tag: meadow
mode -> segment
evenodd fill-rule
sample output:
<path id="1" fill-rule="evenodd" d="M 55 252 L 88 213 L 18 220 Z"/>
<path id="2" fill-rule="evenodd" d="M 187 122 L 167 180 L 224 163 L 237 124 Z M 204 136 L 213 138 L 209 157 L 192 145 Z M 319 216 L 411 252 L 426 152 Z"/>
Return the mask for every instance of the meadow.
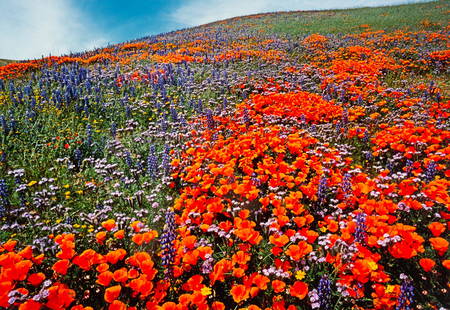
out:
<path id="1" fill-rule="evenodd" d="M 450 154 L 449 47 L 448 0 L 402 6 L 316 12 L 279 12 L 240 17 L 68 55 L 14 62 L 1 60 L 0 76 L 0 309 L 171 309 L 289 309 L 396 309 L 447 309 L 450 303 L 449 284 Z"/>

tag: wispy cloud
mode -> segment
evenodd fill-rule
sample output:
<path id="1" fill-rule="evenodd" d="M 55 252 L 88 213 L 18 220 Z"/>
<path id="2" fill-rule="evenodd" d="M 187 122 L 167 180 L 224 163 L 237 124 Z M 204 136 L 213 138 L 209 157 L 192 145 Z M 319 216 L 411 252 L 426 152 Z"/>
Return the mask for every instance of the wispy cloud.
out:
<path id="1" fill-rule="evenodd" d="M 415 2 L 426 2 L 424 1 L 394 0 L 323 0 L 319 1 L 315 0 L 211 0 L 207 1 L 203 0 L 184 0 L 180 6 L 173 11 L 171 17 L 175 22 L 189 26 L 201 25 L 207 23 L 232 17 L 259 13 L 276 11 L 307 10 L 330 9 L 371 6 L 390 5 Z"/>
<path id="2" fill-rule="evenodd" d="M 76 7 L 70 0 L 2 0 L 0 3 L 0 12 L 2 12 L 0 20 L 0 58 L 15 59 L 21 59 L 38 58 L 42 56 L 65 54 L 71 52 L 77 52 L 99 46 L 105 45 L 109 41 L 103 34 L 96 30 L 92 24 Z"/>

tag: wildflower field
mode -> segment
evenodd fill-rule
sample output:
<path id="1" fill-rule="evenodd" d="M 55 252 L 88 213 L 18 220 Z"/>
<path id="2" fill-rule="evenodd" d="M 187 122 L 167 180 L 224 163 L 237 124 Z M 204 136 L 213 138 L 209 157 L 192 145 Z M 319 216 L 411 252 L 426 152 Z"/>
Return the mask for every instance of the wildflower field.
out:
<path id="1" fill-rule="evenodd" d="M 449 309 L 450 148 L 449 49 L 448 0 L 428 3 L 393 7 L 342 11 L 273 13 L 241 17 L 69 55 L 9 63 L 0 68 L 0 309 L 249 309 L 356 309 Z"/>

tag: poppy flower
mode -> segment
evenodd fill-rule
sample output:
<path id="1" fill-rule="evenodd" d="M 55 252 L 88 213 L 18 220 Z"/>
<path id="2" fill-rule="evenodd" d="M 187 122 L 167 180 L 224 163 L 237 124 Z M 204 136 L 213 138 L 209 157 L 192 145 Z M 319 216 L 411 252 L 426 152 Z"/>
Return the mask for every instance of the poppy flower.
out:
<path id="1" fill-rule="evenodd" d="M 125 236 L 125 232 L 122 228 L 121 230 L 116 231 L 113 236 L 115 236 L 113 237 L 120 240 L 123 239 Z"/>
<path id="2" fill-rule="evenodd" d="M 40 272 L 41 273 L 35 273 L 28 276 L 28 281 L 31 285 L 36 286 L 40 285 L 45 279 L 46 278 L 44 274 Z"/>
<path id="3" fill-rule="evenodd" d="M 305 241 L 300 241 L 298 244 L 290 245 L 286 251 L 286 255 L 290 256 L 293 260 L 298 261 L 303 257 L 312 251 L 312 246 Z"/>
<path id="4" fill-rule="evenodd" d="M 421 266 L 424 270 L 424 271 L 428 272 L 432 270 L 436 263 L 431 259 L 427 258 L 423 258 L 419 260 L 420 267 Z"/>
<path id="5" fill-rule="evenodd" d="M 269 237 L 269 241 L 277 247 L 281 247 L 283 246 L 289 242 L 289 238 L 284 234 L 280 235 L 275 235 L 277 236 L 272 235 Z"/>
<path id="6" fill-rule="evenodd" d="M 285 282 L 284 282 L 280 280 L 273 280 L 271 284 L 272 284 L 273 289 L 275 293 L 279 293 L 283 292 L 286 286 Z"/>
<path id="7" fill-rule="evenodd" d="M 108 310 L 126 310 L 127 308 L 126 304 L 118 300 L 115 300 L 109 305 Z"/>
<path id="8" fill-rule="evenodd" d="M 296 281 L 290 288 L 289 290 L 291 295 L 300 299 L 304 299 L 306 296 L 308 292 L 308 285 L 305 283 L 300 281 Z"/>
<path id="9" fill-rule="evenodd" d="M 225 306 L 222 302 L 216 301 L 214 302 L 213 302 L 211 306 L 212 310 L 225 310 Z"/>
<path id="10" fill-rule="evenodd" d="M 234 301 L 237 303 L 239 303 L 249 298 L 249 292 L 246 287 L 247 286 L 243 285 L 239 284 L 240 285 L 233 285 L 230 292 Z"/>
<path id="11" fill-rule="evenodd" d="M 68 269 L 70 264 L 70 261 L 66 259 L 62 259 L 64 260 L 60 260 L 55 263 L 52 268 L 55 272 L 60 274 L 62 275 L 66 275 Z"/>
<path id="12" fill-rule="evenodd" d="M 105 287 L 109 285 L 113 277 L 113 273 L 110 271 L 105 271 L 101 273 L 100 273 L 97 278 L 96 283 L 101 284 L 99 285 L 105 286 Z"/>
<path id="13" fill-rule="evenodd" d="M 128 272 L 126 268 L 122 268 L 115 271 L 114 270 L 113 277 L 114 281 L 119 282 L 124 282 L 128 280 Z"/>
<path id="14" fill-rule="evenodd" d="M 116 227 L 116 225 L 115 220 L 111 219 L 108 220 L 101 223 L 101 226 L 107 230 L 108 231 L 110 231 Z"/>
<path id="15" fill-rule="evenodd" d="M 263 275 L 259 274 L 257 274 L 253 279 L 253 284 L 257 286 L 259 289 L 263 290 L 267 289 L 267 285 L 270 281 L 271 280 L 267 277 Z"/>
<path id="16" fill-rule="evenodd" d="M 433 222 L 428 225 L 429 230 L 432 232 L 433 236 L 438 237 L 446 230 L 445 225 L 439 222 Z"/>
<path id="17" fill-rule="evenodd" d="M 106 238 L 107 234 L 105 231 L 101 231 L 96 234 L 96 239 L 97 243 L 102 244 L 103 244 Z"/>
<path id="18" fill-rule="evenodd" d="M 434 250 L 435 249 L 441 257 L 442 256 L 443 256 L 447 250 L 449 246 L 449 242 L 445 239 L 440 237 L 436 237 L 434 238 L 430 238 L 429 240 Z"/>
<path id="19" fill-rule="evenodd" d="M 117 286 L 113 286 L 106 289 L 104 295 L 104 300 L 109 303 L 111 303 L 115 300 L 117 299 L 120 294 L 121 290 L 121 286 L 119 285 L 115 285 Z"/>
<path id="20" fill-rule="evenodd" d="M 20 304 L 18 309 L 21 310 L 38 310 L 43 308 L 41 307 L 45 306 L 41 303 L 33 300 L 28 300 L 21 304 Z"/>

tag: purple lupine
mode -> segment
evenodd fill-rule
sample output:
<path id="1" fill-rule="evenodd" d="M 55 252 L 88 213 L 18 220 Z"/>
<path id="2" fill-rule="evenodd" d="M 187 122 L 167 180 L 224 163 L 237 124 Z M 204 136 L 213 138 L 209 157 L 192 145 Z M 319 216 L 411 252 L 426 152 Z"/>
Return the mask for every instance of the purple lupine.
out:
<path id="1" fill-rule="evenodd" d="M 247 108 L 244 108 L 243 113 L 243 119 L 244 123 L 248 126 L 250 123 L 250 118 L 249 113 Z"/>
<path id="2" fill-rule="evenodd" d="M 407 159 L 406 164 L 406 168 L 405 166 L 407 174 L 410 175 L 413 168 L 413 161 L 409 159 Z"/>
<path id="3" fill-rule="evenodd" d="M 327 178 L 323 176 L 322 176 L 319 182 L 317 193 L 318 200 L 320 204 L 324 202 L 326 197 L 327 182 Z"/>
<path id="4" fill-rule="evenodd" d="M 0 217 L 1 217 L 5 216 L 6 210 L 9 205 L 9 192 L 8 187 L 4 179 L 0 179 Z"/>
<path id="5" fill-rule="evenodd" d="M 7 154 L 6 151 L 3 151 L 0 155 L 0 162 L 5 163 L 6 163 L 7 158 Z"/>
<path id="6" fill-rule="evenodd" d="M 90 124 L 88 124 L 86 128 L 86 143 L 89 148 L 93 143 L 92 132 L 92 128 Z"/>
<path id="7" fill-rule="evenodd" d="M 213 268 L 214 260 L 212 256 L 213 255 L 207 254 L 206 253 L 205 258 L 206 258 L 202 264 L 201 266 L 201 270 L 202 274 L 209 274 L 212 272 Z"/>
<path id="8" fill-rule="evenodd" d="M 20 201 L 20 205 L 21 207 L 25 207 L 26 201 L 24 193 L 20 190 L 19 192 L 16 188 L 16 192 L 18 192 L 18 194 Z M 15 176 L 15 183 L 18 187 L 19 190 L 22 183 L 22 180 L 20 175 L 19 174 Z"/>
<path id="9" fill-rule="evenodd" d="M 225 96 L 222 102 L 222 108 L 225 109 L 226 109 L 226 108 L 228 104 L 227 98 Z"/>
<path id="10" fill-rule="evenodd" d="M 303 127 L 306 123 L 306 117 L 303 113 L 300 117 L 300 125 Z"/>
<path id="11" fill-rule="evenodd" d="M 434 178 L 436 174 L 436 163 L 433 161 L 431 161 L 428 165 L 425 171 L 425 180 L 428 182 L 430 182 L 435 179 Z"/>
<path id="12" fill-rule="evenodd" d="M 170 172 L 171 168 L 170 161 L 171 163 L 170 150 L 169 146 L 165 145 L 165 149 L 163 154 L 162 157 L 162 166 L 164 170 L 165 175 L 168 175 Z"/>
<path id="13" fill-rule="evenodd" d="M 326 274 L 322 276 L 319 282 L 318 289 L 317 288 L 319 298 L 320 306 L 320 310 L 326 310 L 330 309 L 331 303 L 331 282 Z"/>
<path id="14" fill-rule="evenodd" d="M 179 121 L 178 114 L 175 108 L 175 106 L 174 108 L 171 104 L 170 109 L 170 114 L 173 122 L 177 122 Z"/>
<path id="15" fill-rule="evenodd" d="M 351 179 L 351 175 L 348 173 L 347 172 L 344 176 L 343 180 L 341 184 L 342 191 L 344 192 L 345 198 L 348 198 L 351 194 L 352 188 Z"/>
<path id="16" fill-rule="evenodd" d="M 355 241 L 360 243 L 364 242 L 364 241 L 366 237 L 366 214 L 364 213 L 358 213 L 356 217 L 356 222 L 355 237 Z"/>
<path id="17" fill-rule="evenodd" d="M 129 119 L 130 117 L 131 119 L 131 109 L 129 105 L 128 104 L 125 108 L 126 117 Z"/>
<path id="18" fill-rule="evenodd" d="M 150 148 L 150 152 L 148 157 L 147 160 L 147 171 L 148 175 L 154 179 L 156 179 L 158 171 L 158 160 L 155 153 L 155 146 L 152 145 Z"/>
<path id="19" fill-rule="evenodd" d="M 117 127 L 116 123 L 112 123 L 111 125 L 111 129 L 110 129 L 112 137 L 113 137 L 115 140 L 117 131 Z"/>
<path id="20" fill-rule="evenodd" d="M 125 161 L 127 165 L 130 169 L 133 168 L 133 160 L 132 160 L 130 152 L 126 151 L 125 154 Z"/>
<path id="21" fill-rule="evenodd" d="M 83 157 L 82 151 L 81 150 L 77 148 L 74 152 L 74 163 L 77 168 L 80 168 L 81 166 L 82 161 Z"/>
<path id="22" fill-rule="evenodd" d="M 260 179 L 258 178 L 256 173 L 253 173 L 252 176 L 251 180 L 253 185 L 257 187 L 261 186 L 261 184 L 262 184 Z"/>
<path id="23" fill-rule="evenodd" d="M 167 210 L 165 217 L 165 225 L 162 233 L 160 238 L 160 242 L 162 253 L 162 264 L 165 269 L 165 275 L 168 279 L 172 274 L 172 266 L 175 254 L 174 242 L 176 238 L 175 213 L 171 210 Z"/>
<path id="24" fill-rule="evenodd" d="M 400 294 L 398 298 L 397 303 L 396 310 L 409 310 L 413 309 L 412 305 L 414 302 L 414 287 L 412 283 L 412 280 L 407 277 L 407 276 L 403 274 L 402 273 L 400 277 L 404 279 L 403 280 L 400 289 Z"/>
<path id="25" fill-rule="evenodd" d="M 337 121 L 335 126 L 336 128 L 336 133 L 338 136 L 341 132 L 342 127 L 342 123 L 341 121 Z"/>
<path id="26" fill-rule="evenodd" d="M 200 98 L 198 101 L 197 108 L 196 106 L 197 113 L 202 113 L 203 111 L 203 106 L 202 101 Z"/>
<path id="27" fill-rule="evenodd" d="M 212 129 L 211 130 L 215 128 L 215 122 L 213 116 L 212 111 L 213 110 L 209 109 L 206 111 L 207 123 L 208 129 Z"/>
<path id="28" fill-rule="evenodd" d="M 343 112 L 342 113 L 342 120 L 343 126 L 346 126 L 347 125 L 349 120 L 348 117 L 348 109 L 344 108 Z"/>
<path id="29" fill-rule="evenodd" d="M 5 119 L 4 115 L 0 115 L 0 123 L 2 127 L 4 133 L 6 136 L 9 132 L 9 127 L 7 123 L 6 118 Z"/>
<path id="30" fill-rule="evenodd" d="M 368 143 L 370 138 L 370 136 L 368 130 L 365 130 L 363 139 L 361 140 L 365 143 Z"/>

